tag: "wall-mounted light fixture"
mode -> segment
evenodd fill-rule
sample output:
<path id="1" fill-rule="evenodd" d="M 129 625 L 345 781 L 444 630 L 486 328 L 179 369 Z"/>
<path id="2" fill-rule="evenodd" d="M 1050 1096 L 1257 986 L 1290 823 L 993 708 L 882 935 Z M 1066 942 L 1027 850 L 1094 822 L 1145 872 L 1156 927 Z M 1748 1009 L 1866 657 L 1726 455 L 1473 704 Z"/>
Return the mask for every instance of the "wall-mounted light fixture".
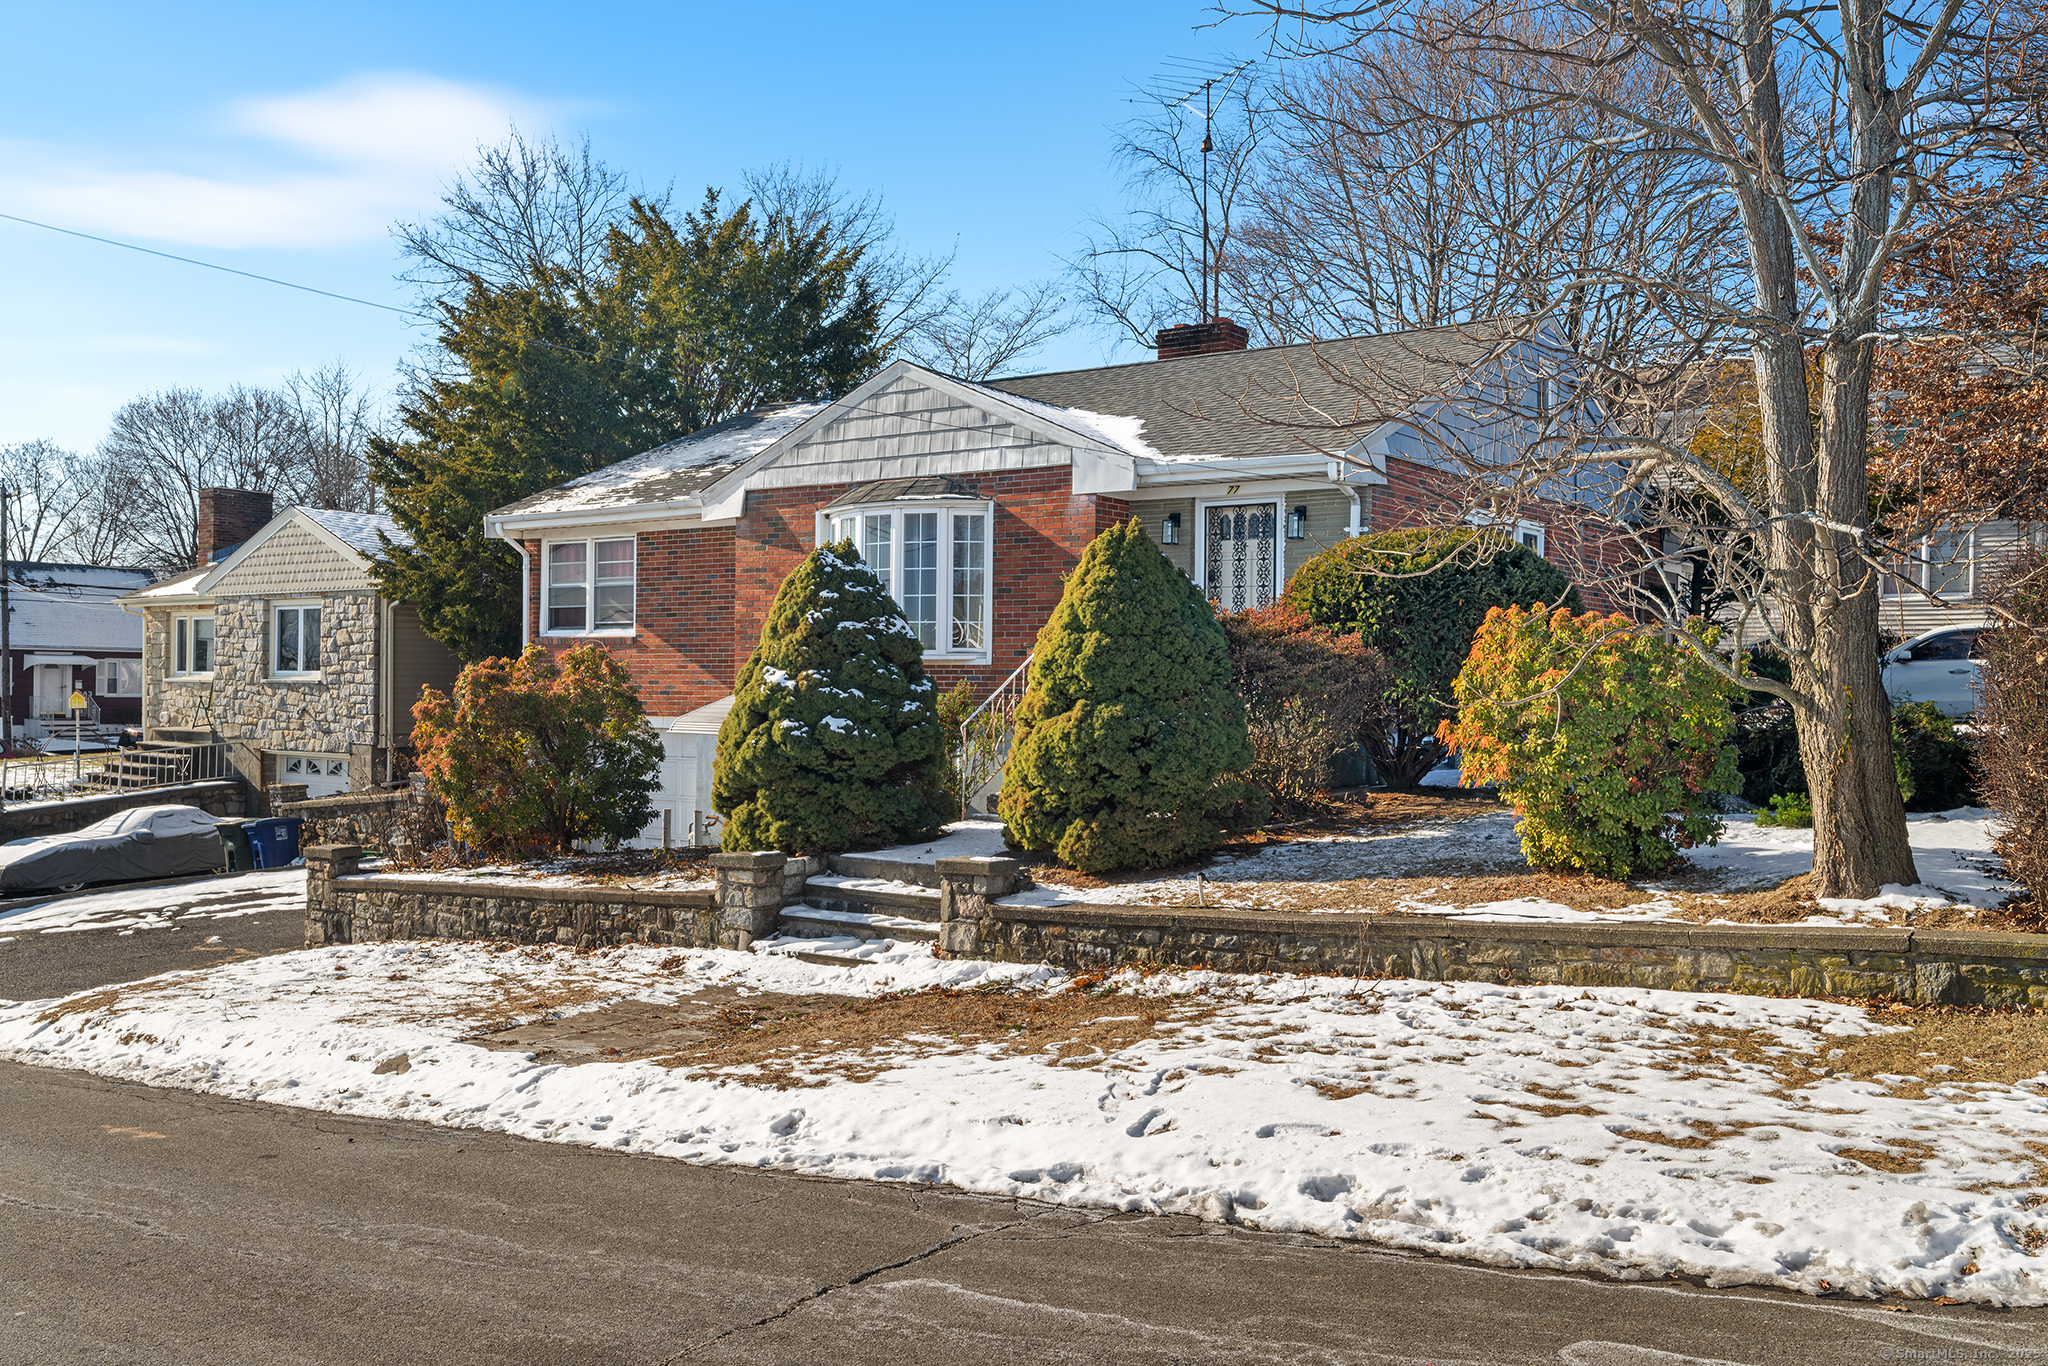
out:
<path id="1" fill-rule="evenodd" d="M 1286 525 L 1286 534 L 1288 539 L 1305 539 L 1309 509 L 1304 505 L 1297 505 L 1290 510 Z"/>
<path id="2" fill-rule="evenodd" d="M 1168 545 L 1180 543 L 1181 515 L 1177 512 L 1165 514 L 1161 526 L 1161 543 Z"/>

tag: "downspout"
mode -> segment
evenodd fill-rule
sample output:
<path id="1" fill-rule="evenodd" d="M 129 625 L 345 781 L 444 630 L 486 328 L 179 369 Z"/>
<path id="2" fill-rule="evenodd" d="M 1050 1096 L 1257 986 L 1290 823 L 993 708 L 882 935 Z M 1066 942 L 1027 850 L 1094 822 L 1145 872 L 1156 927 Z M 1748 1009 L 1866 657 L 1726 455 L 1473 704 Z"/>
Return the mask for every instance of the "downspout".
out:
<path id="1" fill-rule="evenodd" d="M 1351 511 L 1350 522 L 1346 529 L 1347 537 L 1356 537 L 1364 534 L 1365 530 L 1363 522 L 1362 505 L 1356 486 L 1341 479 L 1337 482 L 1349 500 Z"/>
<path id="2" fill-rule="evenodd" d="M 520 618 L 522 651 L 530 642 L 531 594 L 531 577 L 529 559 L 523 540 L 517 539 L 506 533 L 501 524 L 493 529 L 496 535 L 514 549 L 519 556 L 521 573 L 521 613 Z"/>

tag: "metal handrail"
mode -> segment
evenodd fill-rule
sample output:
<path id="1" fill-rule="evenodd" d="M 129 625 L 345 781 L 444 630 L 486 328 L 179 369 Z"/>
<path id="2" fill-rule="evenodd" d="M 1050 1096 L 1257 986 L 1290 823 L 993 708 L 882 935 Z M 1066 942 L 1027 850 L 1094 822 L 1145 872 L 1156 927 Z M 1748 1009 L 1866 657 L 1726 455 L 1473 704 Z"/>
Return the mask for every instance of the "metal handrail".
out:
<path id="1" fill-rule="evenodd" d="M 1002 771 L 1009 753 L 1014 713 L 1026 690 L 1029 669 L 1036 654 L 1030 655 L 962 721 L 956 760 L 956 779 L 963 818 L 969 814 L 972 797 L 988 778 Z"/>

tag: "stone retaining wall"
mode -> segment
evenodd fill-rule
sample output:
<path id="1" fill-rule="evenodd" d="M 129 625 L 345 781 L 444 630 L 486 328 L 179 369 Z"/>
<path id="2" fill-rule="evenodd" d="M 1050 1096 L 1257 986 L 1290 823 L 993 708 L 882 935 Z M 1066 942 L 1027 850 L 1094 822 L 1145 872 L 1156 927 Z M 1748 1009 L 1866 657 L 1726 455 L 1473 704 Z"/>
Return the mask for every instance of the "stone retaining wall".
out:
<path id="1" fill-rule="evenodd" d="M 395 852 L 416 803 L 432 800 L 423 793 L 408 790 L 354 794 L 305 799 L 303 785 L 274 784 L 267 789 L 271 810 L 278 815 L 302 817 L 307 823 L 301 833 L 301 844 L 356 845 L 387 856 Z"/>
<path id="2" fill-rule="evenodd" d="M 245 814 L 245 795 L 242 782 L 226 779 L 126 791 L 106 795 L 11 806 L 0 812 L 0 842 L 32 837 L 71 833 L 123 811 L 151 805 L 191 805 L 219 817 L 239 817 Z"/>
<path id="3" fill-rule="evenodd" d="M 475 884 L 393 874 L 359 874 L 360 847 L 352 845 L 321 845 L 304 848 L 307 870 L 306 946 L 425 938 L 486 939 L 593 947 L 623 944 L 748 949 L 755 938 L 769 935 L 786 897 L 799 896 L 804 880 L 822 868 L 822 860 L 769 853 L 714 854 L 708 857 L 716 876 L 713 889 L 670 891 L 509 883 Z"/>
<path id="4" fill-rule="evenodd" d="M 1669 924 L 1544 924 L 1464 921 L 1424 916 L 1283 915 L 1260 912 L 1172 912 L 1125 906 L 1014 907 L 963 895 L 942 901 L 941 950 L 949 955 L 1017 962 L 1043 962 L 1074 971 L 1107 971 L 1135 965 L 1176 965 L 1239 972 L 1334 972 L 1379 977 L 1632 987 L 1785 996 L 1882 997 L 1933 1003 L 2048 1007 L 2048 936 L 1849 928 L 1786 928 Z"/>

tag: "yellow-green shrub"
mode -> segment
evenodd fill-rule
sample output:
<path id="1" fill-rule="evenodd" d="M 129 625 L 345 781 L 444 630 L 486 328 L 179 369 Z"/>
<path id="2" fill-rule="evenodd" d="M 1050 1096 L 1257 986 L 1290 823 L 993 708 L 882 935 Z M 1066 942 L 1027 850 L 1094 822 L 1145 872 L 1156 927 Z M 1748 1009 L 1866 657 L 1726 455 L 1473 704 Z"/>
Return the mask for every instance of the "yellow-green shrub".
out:
<path id="1" fill-rule="evenodd" d="M 1518 811 L 1523 849 L 1533 865 L 1620 877 L 1663 870 L 1683 848 L 1716 841 L 1721 827 L 1716 794 L 1738 791 L 1741 780 L 1732 743 L 1731 688 L 1686 649 L 1665 643 L 1623 616 L 1549 610 L 1539 603 L 1531 609 L 1491 609 L 1454 684 L 1459 716 L 1443 726 L 1443 739 L 1461 754 L 1464 784 L 1495 786 Z"/>

